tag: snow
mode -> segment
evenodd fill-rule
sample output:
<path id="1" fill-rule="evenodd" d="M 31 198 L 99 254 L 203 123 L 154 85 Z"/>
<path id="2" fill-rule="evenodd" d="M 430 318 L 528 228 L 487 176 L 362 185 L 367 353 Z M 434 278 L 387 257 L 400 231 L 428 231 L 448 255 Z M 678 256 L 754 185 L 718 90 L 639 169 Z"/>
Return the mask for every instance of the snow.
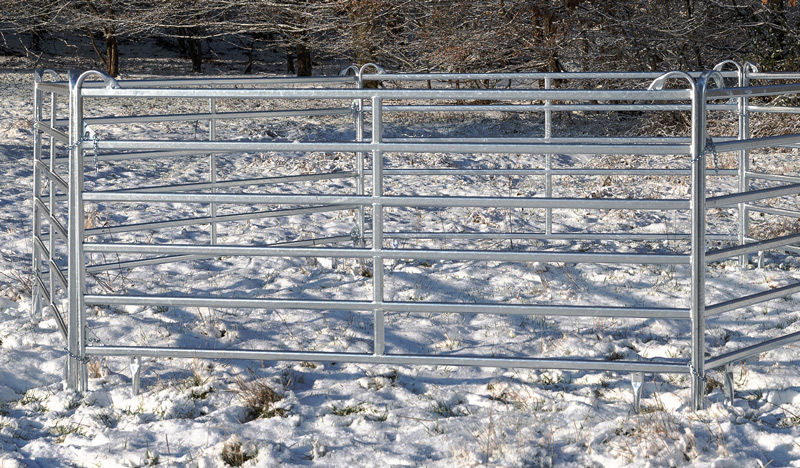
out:
<path id="1" fill-rule="evenodd" d="M 371 365 L 341 363 L 212 361 L 176 359 L 143 359 L 141 395 L 132 395 L 128 359 L 109 358 L 93 364 L 88 392 L 80 394 L 63 389 L 64 343 L 50 314 L 34 315 L 24 280 L 30 266 L 31 120 L 31 73 L 0 73 L 0 175 L 0 227 L 0 467 L 97 466 L 219 466 L 240 461 L 246 466 L 646 466 L 800 466 L 800 346 L 794 343 L 734 366 L 737 401 L 725 406 L 720 372 L 711 372 L 705 410 L 688 409 L 688 378 L 675 375 L 646 376 L 641 413 L 633 413 L 630 376 L 611 372 Z M 537 263 L 387 261 L 387 296 L 394 300 L 625 305 L 685 307 L 689 289 L 686 267 Z M 679 321 L 398 313 L 387 315 L 388 352 L 585 357 L 627 359 L 688 356 L 688 324 Z M 324 351 L 371 352 L 371 314 L 342 311 L 311 315 L 305 311 L 124 306 L 90 309 L 91 338 L 103 343 L 243 349 L 302 349 Z M 226 257 L 102 274 L 91 288 L 109 287 L 133 293 L 230 294 L 246 297 L 370 299 L 371 279 L 360 275 L 357 262 L 325 259 L 268 260 Z M 800 294 L 709 319 L 707 346 L 715 354 L 800 330 Z M 497 209 L 429 210 L 387 209 L 390 230 L 493 232 L 541 221 L 541 213 Z M 350 233 L 353 211 L 224 224 L 219 235 L 225 244 L 275 242 Z M 763 268 L 739 268 L 733 260 L 708 266 L 709 304 L 800 281 L 800 258 L 772 252 Z M 498 115 L 437 119 L 397 116 L 386 129 L 399 135 L 474 136 L 486 129 L 510 133 L 541 130 L 538 120 Z M 126 166 L 102 163 L 86 170 L 90 186 L 134 187 L 158 177 L 167 182 L 203 180 L 206 159 L 185 158 Z M 613 226 L 643 233 L 675 232 L 685 219 L 640 212 L 573 210 L 556 214 L 557 229 L 600 232 Z M 275 175 L 300 170 L 347 170 L 353 162 L 339 155 L 322 153 L 303 156 L 263 154 L 245 158 L 220 158 L 220 173 L 240 177 Z M 421 185 L 390 180 L 386 190 L 417 194 L 536 194 L 544 189 L 533 178 L 438 178 Z M 292 118 L 280 123 L 221 123 L 218 132 L 247 139 L 274 138 L 292 140 L 347 135 L 349 122 L 332 118 Z M 685 196 L 686 187 L 656 179 L 564 177 L 558 180 L 565 196 L 644 194 L 666 198 Z M 438 154 L 400 155 L 392 162 L 404 167 L 513 167 L 530 164 L 518 158 Z M 183 203 L 128 211 L 110 204 L 94 206 L 92 223 L 99 226 L 192 214 L 197 206 Z M 246 382 L 261 382 L 282 398 L 261 409 L 272 417 L 254 417 L 243 396 L 255 389 Z M 203 226 L 149 232 L 152 242 L 201 241 L 209 236 Z M 160 124 L 135 128 L 146 134 L 193 134 L 192 126 Z M 783 152 L 769 159 L 785 173 L 798 170 L 797 154 Z M 599 168 L 618 162 L 603 158 L 575 157 L 572 162 Z M 636 249 L 635 244 L 586 243 L 573 248 Z M 351 186 L 345 179 L 313 186 L 331 194 Z M 623 163 L 680 166 L 680 161 L 641 158 Z M 723 230 L 733 222 L 725 212 L 712 221 Z M 677 239 L 651 248 L 686 248 Z M 122 103 L 111 112 L 132 113 L 132 103 Z M 418 248 L 417 240 L 399 240 L 401 248 Z M 448 240 L 447 248 L 464 247 L 466 241 Z"/>

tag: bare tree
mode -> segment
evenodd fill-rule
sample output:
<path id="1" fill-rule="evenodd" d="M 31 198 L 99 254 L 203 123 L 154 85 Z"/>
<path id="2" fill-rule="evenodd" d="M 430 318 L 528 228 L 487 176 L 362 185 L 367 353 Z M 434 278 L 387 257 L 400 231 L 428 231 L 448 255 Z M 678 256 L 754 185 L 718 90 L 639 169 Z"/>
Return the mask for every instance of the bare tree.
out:
<path id="1" fill-rule="evenodd" d="M 752 0 L 739 3 L 735 2 L 727 8 L 735 14 L 735 22 L 741 26 L 746 38 L 750 41 L 750 45 L 747 49 L 747 55 L 767 69 L 780 70 L 797 70 L 800 65 L 800 11 L 796 0 Z"/>
<path id="2" fill-rule="evenodd" d="M 192 61 L 192 70 L 201 71 L 204 40 L 221 40 L 239 44 L 249 56 L 247 70 L 251 69 L 257 43 L 286 50 L 287 69 L 300 75 L 311 75 L 314 55 L 360 63 L 377 62 L 398 70 L 417 71 L 560 71 L 640 69 L 704 69 L 723 59 L 754 60 L 771 69 L 795 69 L 800 66 L 800 9 L 794 0 L 633 0 L 625 2 L 603 2 L 587 0 L 162 0 L 27 0 L 23 2 L 0 0 L 0 32 L 30 35 L 32 49 L 48 34 L 86 34 L 105 70 L 114 75 L 119 74 L 119 44 L 122 39 L 161 36 L 177 40 Z"/>

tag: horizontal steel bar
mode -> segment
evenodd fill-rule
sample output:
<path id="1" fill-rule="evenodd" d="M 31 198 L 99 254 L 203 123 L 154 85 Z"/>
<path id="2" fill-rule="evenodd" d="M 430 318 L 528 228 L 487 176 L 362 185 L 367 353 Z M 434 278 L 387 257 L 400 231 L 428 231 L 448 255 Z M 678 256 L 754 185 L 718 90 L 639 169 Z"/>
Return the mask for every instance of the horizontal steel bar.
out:
<path id="1" fill-rule="evenodd" d="M 132 295 L 86 295 L 85 300 L 87 305 L 124 305 L 155 306 L 159 305 L 177 307 L 204 307 L 227 308 L 278 309 L 311 309 L 364 311 L 373 310 L 376 306 L 370 301 L 344 300 L 335 301 L 315 300 L 281 299 L 255 299 L 233 298 L 193 297 L 152 296 Z"/>
<path id="2" fill-rule="evenodd" d="M 45 299 L 48 303 L 52 302 L 52 298 L 49 290 L 47 286 L 47 283 L 42 276 L 42 272 L 38 270 L 35 270 L 33 276 L 34 281 L 38 284 L 41 292 L 45 297 Z"/>
<path id="3" fill-rule="evenodd" d="M 419 239 L 464 240 L 505 240 L 509 239 L 553 241 L 551 240 L 561 240 L 602 241 L 606 240 L 623 241 L 627 240 L 632 241 L 687 240 L 691 237 L 689 233 L 562 233 L 556 232 L 549 235 L 542 232 L 385 232 L 384 237 L 390 239 Z M 148 227 L 143 223 L 139 225 L 127 225 L 109 228 L 94 228 L 86 232 L 87 237 L 106 234 L 165 227 L 160 221 Z M 216 222 L 225 222 L 272 217 L 273 211 L 261 211 L 254 213 L 247 213 L 239 215 L 225 215 L 225 219 L 216 218 Z M 708 233 L 707 238 L 717 241 L 732 241 L 737 239 L 737 235 Z M 208 217 L 192 219 L 197 222 L 182 224 L 178 225 L 206 224 L 214 218 Z M 371 236 L 371 231 L 367 230 L 363 235 L 367 237 Z M 327 212 L 324 206 L 318 212 Z"/>
<path id="4" fill-rule="evenodd" d="M 792 234 L 767 240 L 763 240 L 752 243 L 720 249 L 716 249 L 708 250 L 706 254 L 706 259 L 708 262 L 721 260 L 735 256 L 742 255 L 767 250 L 775 249 L 798 242 L 800 242 L 800 234 Z"/>
<path id="5" fill-rule="evenodd" d="M 753 80 L 791 80 L 795 81 L 800 80 L 800 73 L 786 72 L 752 72 L 748 73 L 748 77 Z"/>
<path id="6" fill-rule="evenodd" d="M 301 116 L 317 116 L 348 115 L 352 114 L 352 109 L 348 107 L 342 108 L 310 109 L 288 110 L 253 111 L 179 114 L 149 115 L 90 117 L 83 120 L 87 125 L 105 125 L 139 123 L 150 123 L 176 121 L 204 121 L 213 119 L 220 120 L 273 118 L 281 118 Z"/>
<path id="7" fill-rule="evenodd" d="M 200 153 L 196 150 L 162 151 L 154 151 L 129 152 L 117 153 L 109 153 L 93 155 L 90 157 L 94 160 L 105 162 L 142 160 L 167 158 L 187 156 L 200 157 L 206 157 L 209 152 Z M 55 159 L 57 163 L 68 163 L 68 157 L 59 157 Z"/>
<path id="8" fill-rule="evenodd" d="M 751 211 L 759 212 L 763 213 L 768 214 L 793 218 L 800 218 L 800 211 L 788 210 L 763 206 L 747 204 L 747 208 Z"/>
<path id="9" fill-rule="evenodd" d="M 782 249 L 788 252 L 793 252 L 797 254 L 800 254 L 800 246 L 786 246 Z"/>
<path id="10" fill-rule="evenodd" d="M 552 138 L 548 140 L 541 138 L 527 138 L 523 139 L 513 138 L 488 138 L 440 139 L 413 138 L 385 139 L 386 142 L 410 143 L 416 142 L 421 143 L 431 142 L 450 143 L 457 143 L 461 142 L 486 144 L 493 143 L 545 144 L 549 141 L 551 143 L 591 143 L 606 144 L 629 143 L 651 145 L 657 145 L 663 150 L 661 143 L 688 144 L 688 138 L 648 138 L 642 139 L 633 137 L 631 138 Z M 155 151 L 103 154 L 97 155 L 97 160 L 102 161 L 138 160 L 146 159 L 193 155 L 198 157 L 208 153 L 207 148 L 195 148 L 189 150 Z M 156 142 L 149 146 L 158 148 L 160 142 Z M 67 162 L 67 158 L 58 158 L 58 162 Z M 133 145 L 138 148 L 138 143 L 129 143 Z M 218 151 L 223 153 L 236 151 Z M 720 139 L 720 141 L 727 141 L 727 139 Z M 729 170 L 722 170 L 719 172 L 726 172 Z M 358 150 L 364 151 L 365 147 Z M 98 141 L 98 147 L 102 146 Z M 199 145 L 205 145 L 201 141 Z"/>
<path id="11" fill-rule="evenodd" d="M 88 273 L 98 273 L 98 272 L 131 268 L 169 263 L 174 263 L 184 261 L 189 261 L 201 259 L 211 258 L 210 256 L 202 255 L 169 255 L 171 256 L 157 257 L 144 259 L 113 262 L 95 265 L 90 265 L 85 268 Z"/>
<path id="12" fill-rule="evenodd" d="M 43 212 L 44 216 L 48 223 L 58 235 L 60 235 L 64 242 L 67 242 L 68 236 L 67 230 L 50 212 L 48 208 L 41 199 L 37 196 L 35 198 L 35 202 L 39 210 Z"/>
<path id="13" fill-rule="evenodd" d="M 759 173 L 759 172 L 748 171 L 744 174 L 749 178 L 767 180 L 784 182 L 795 183 L 795 184 L 800 183 L 800 176 L 793 176 L 778 174 Z"/>
<path id="14" fill-rule="evenodd" d="M 215 256 L 203 255 L 172 255 L 166 256 L 135 260 L 131 260 L 112 262 L 96 265 L 91 265 L 86 268 L 87 272 L 97 272 L 163 264 L 212 258 Z M 291 241 L 283 243 L 269 244 L 275 246 L 282 246 L 286 245 L 303 246 L 324 245 L 334 243 L 352 241 L 351 236 L 334 236 L 329 237 L 296 241 Z"/>
<path id="15" fill-rule="evenodd" d="M 353 239 L 350 235 L 344 235 L 340 236 L 335 236 L 321 237 L 309 239 L 280 242 L 267 245 L 279 247 L 280 246 L 319 246 L 331 244 L 346 243 L 352 243 Z"/>
<path id="16" fill-rule="evenodd" d="M 651 318 L 670 319 L 689 319 L 689 309 L 668 308 L 585 306 L 544 305 L 528 304 L 500 304 L 401 302 L 385 302 L 333 300 L 215 298 L 211 297 L 137 296 L 121 295 L 86 295 L 85 300 L 88 305 L 119 305 L 201 307 L 236 308 L 332 310 L 371 311 L 377 309 L 400 312 L 439 313 L 473 313 L 507 315 L 551 315 L 581 317 Z"/>
<path id="17" fill-rule="evenodd" d="M 164 192 L 187 191 L 259 185 L 327 180 L 332 180 L 356 177 L 358 175 L 352 172 L 337 172 L 333 173 L 326 173 L 306 174 L 272 177 L 244 179 L 225 180 L 213 182 L 194 183 L 157 186 L 150 186 L 111 190 L 95 193 L 122 193 L 132 191 L 147 193 L 159 193 Z"/>
<path id="18" fill-rule="evenodd" d="M 637 318 L 684 319 L 689 319 L 689 309 L 673 308 L 586 306 L 520 304 L 490 304 L 456 303 L 395 302 L 383 302 L 376 306 L 382 310 L 401 312 L 426 313 L 480 313 L 484 314 L 548 316 Z"/>
<path id="19" fill-rule="evenodd" d="M 688 374 L 687 363 L 671 361 L 610 361 L 587 359 L 549 358 L 504 358 L 473 356 L 435 356 L 400 354 L 375 355 L 371 354 L 297 351 L 240 350 L 228 349 L 198 349 L 155 347 L 113 346 L 86 346 L 85 351 L 88 356 L 120 356 L 163 357 L 211 359 L 227 359 L 293 361 L 341 362 L 371 364 L 468 366 L 485 367 L 547 369 L 580 370 L 602 370 L 624 372 L 639 372 Z"/>
<path id="20" fill-rule="evenodd" d="M 49 269 L 52 270 L 56 278 L 62 286 L 64 290 L 67 290 L 67 286 L 68 284 L 67 279 L 62 270 L 62 268 L 55 263 L 50 254 L 49 249 L 46 248 L 44 244 L 40 238 L 36 237 L 35 239 L 35 245 L 47 258 L 46 262 Z"/>
<path id="21" fill-rule="evenodd" d="M 65 292 L 67 289 L 67 278 L 61 268 L 54 262 L 52 258 L 47 258 L 45 261 L 49 270 L 52 271 L 56 279 L 64 290 Z M 37 248 L 42 251 L 45 255 L 49 257 L 49 253 L 42 242 L 37 238 L 35 243 Z"/>
<path id="22" fill-rule="evenodd" d="M 789 135 L 773 136 L 740 140 L 735 140 L 720 142 L 714 144 L 714 151 L 719 153 L 735 151 L 746 149 L 753 149 L 771 147 L 776 147 L 800 145 L 800 134 L 791 134 Z"/>
<path id="23" fill-rule="evenodd" d="M 69 138 L 66 132 L 61 131 L 51 127 L 46 123 L 40 121 L 36 128 L 42 133 L 47 135 L 64 144 L 69 144 Z"/>
<path id="24" fill-rule="evenodd" d="M 730 300 L 705 307 L 707 316 L 717 315 L 725 312 L 758 304 L 775 299 L 786 297 L 796 293 L 800 293 L 800 283 L 793 284 Z"/>
<path id="25" fill-rule="evenodd" d="M 745 192 L 737 193 L 715 197 L 706 198 L 706 205 L 707 209 L 733 206 L 742 203 L 746 203 L 768 199 L 800 194 L 800 183 L 780 186 L 757 190 L 752 190 Z"/>
<path id="26" fill-rule="evenodd" d="M 796 94 L 800 93 L 800 84 L 794 83 L 790 84 L 785 84 L 728 88 L 717 89 L 713 88 L 706 90 L 706 99 L 725 99 L 741 97 L 746 97 L 750 98 L 755 97 L 773 96 L 789 94 Z"/>
<path id="27" fill-rule="evenodd" d="M 98 161 L 106 162 L 121 161 L 128 161 L 154 159 L 178 157 L 184 156 L 205 157 L 209 154 L 207 153 L 199 153 L 195 150 L 169 151 L 156 151 L 129 152 L 124 153 L 98 154 L 96 157 Z"/>
<path id="28" fill-rule="evenodd" d="M 640 241 L 645 240 L 651 241 L 666 240 L 689 240 L 691 233 L 609 233 L 605 232 L 599 233 L 577 233 L 555 232 L 549 235 L 543 232 L 384 232 L 384 238 L 407 239 L 440 239 L 444 240 L 465 239 L 474 240 L 487 239 L 491 240 L 502 239 L 526 239 L 547 241 L 552 240 L 572 240 L 595 241 L 613 240 L 615 241 L 636 240 Z M 706 237 L 711 240 L 721 241 L 738 239 L 737 235 L 708 233 Z M 366 230 L 365 235 L 371 232 Z"/>
<path id="29" fill-rule="evenodd" d="M 468 104 L 446 105 L 442 104 L 436 105 L 412 104 L 414 105 L 391 105 L 383 106 L 382 110 L 386 112 L 535 112 L 539 113 L 547 111 L 558 112 L 622 112 L 633 111 L 637 112 L 652 111 L 691 111 L 691 104 L 673 105 L 641 104 L 552 104 L 548 105 L 542 104 L 510 104 L 506 105 L 500 104 L 476 105 Z M 365 106 L 365 111 L 371 112 L 371 106 Z M 735 110 L 735 106 L 723 106 Z M 712 107 L 722 107 L 720 106 L 708 106 Z"/>
<path id="30" fill-rule="evenodd" d="M 50 256 L 49 249 L 45 245 L 41 238 L 38 236 L 34 236 L 33 240 L 34 240 L 33 248 L 36 254 L 49 258 Z M 41 267 L 38 261 L 42 261 L 40 257 L 37 257 L 37 268 Z M 48 265 L 49 268 L 49 262 Z"/>
<path id="31" fill-rule="evenodd" d="M 412 169 L 408 168 L 398 169 L 383 169 L 384 176 L 424 176 L 429 175 L 452 176 L 511 176 L 515 175 L 542 176 L 547 174 L 546 169 Z M 605 169 L 583 168 L 555 168 L 548 172 L 554 176 L 687 176 L 691 173 L 690 169 Z M 712 176 L 716 175 L 725 176 L 738 176 L 738 171 L 734 169 L 706 169 L 707 175 Z M 366 170 L 364 174 L 371 175 L 372 170 Z"/>
<path id="32" fill-rule="evenodd" d="M 66 343 L 68 339 L 68 333 L 67 326 L 58 308 L 54 302 L 49 290 L 47 289 L 46 284 L 39 272 L 35 272 L 35 279 L 38 285 L 40 293 L 43 295 L 47 303 L 51 313 L 57 325 L 58 329 Z"/>
<path id="33" fill-rule="evenodd" d="M 747 108 L 748 112 L 763 113 L 769 113 L 792 114 L 796 114 L 800 113 L 800 107 L 776 106 L 763 106 L 749 105 Z"/>
<path id="34" fill-rule="evenodd" d="M 81 94 L 86 97 L 141 98 L 226 99 L 281 99 L 292 100 L 297 99 L 342 100 L 369 99 L 376 97 L 387 100 L 398 99 L 461 100 L 595 100 L 671 101 L 691 99 L 693 93 L 689 89 L 647 90 L 593 89 L 589 90 L 553 89 L 522 90 L 514 89 L 467 89 L 463 90 L 445 89 L 298 89 L 197 89 L 121 88 L 117 89 L 102 87 L 81 89 Z"/>
<path id="35" fill-rule="evenodd" d="M 54 274 L 54 276 L 61 285 L 65 292 L 68 288 L 68 280 L 61 268 L 51 259 L 48 260 L 48 265 L 50 269 Z"/>
<path id="36" fill-rule="evenodd" d="M 384 111 L 393 112 L 518 112 L 532 112 L 541 113 L 546 111 L 561 112 L 646 112 L 669 111 L 691 111 L 691 104 L 548 104 L 487 104 L 483 105 L 469 104 L 407 104 L 405 105 L 389 105 L 381 107 Z M 706 108 L 711 111 L 729 111 L 738 110 L 737 104 L 710 104 Z M 371 112 L 371 106 L 363 106 L 364 111 Z"/>
<path id="37" fill-rule="evenodd" d="M 219 86 L 267 85 L 271 86 L 282 85 L 296 85 L 326 83 L 357 83 L 357 76 L 323 76 L 301 77 L 288 76 L 282 77 L 225 77 L 191 78 L 150 79 L 132 80 L 116 80 L 122 88 L 146 88 L 164 86 L 172 87 L 181 86 L 194 86 L 198 87 Z M 88 82 L 83 85 L 89 88 L 103 85 L 102 81 L 98 83 Z"/>
<path id="38" fill-rule="evenodd" d="M 49 166 L 42 161 L 38 159 L 35 163 L 44 176 L 55 185 L 62 193 L 67 194 L 69 191 L 67 182 L 63 180 L 60 176 L 50 171 Z"/>
<path id="39" fill-rule="evenodd" d="M 411 137 L 385 138 L 381 141 L 388 143 L 407 143 L 411 142 L 424 143 L 503 143 L 526 144 L 555 143 L 582 143 L 605 144 L 643 144 L 647 145 L 660 144 L 690 144 L 691 140 L 689 137 L 679 137 L 552 137 L 548 138 L 542 137 L 420 137 Z M 736 137 L 720 137 L 720 141 L 727 141 Z"/>
<path id="40" fill-rule="evenodd" d="M 460 261 L 546 262 L 587 263 L 609 263 L 676 264 L 689 264 L 689 256 L 676 254 L 649 254 L 569 252 L 514 251 L 434 250 L 418 250 L 396 249 L 375 251 L 370 249 L 344 248 L 312 248 L 228 245 L 224 246 L 131 244 L 113 243 L 84 243 L 84 252 L 146 254 L 161 255 L 182 254 L 212 256 L 259 256 L 369 258 L 377 256 L 384 259 L 410 259 Z"/>
<path id="41" fill-rule="evenodd" d="M 188 226 L 216 223 L 242 221 L 278 217 L 356 209 L 359 205 L 326 205 L 320 206 L 264 211 L 236 214 L 185 218 L 174 220 L 127 224 L 118 226 L 91 228 L 85 230 L 85 237 L 108 234 L 167 228 L 171 227 Z"/>
<path id="42" fill-rule="evenodd" d="M 485 153 L 489 154 L 508 153 L 537 154 L 636 154 L 659 155 L 690 155 L 690 146 L 666 144 L 642 145 L 630 144 L 626 145 L 574 144 L 565 143 L 561 144 L 452 144 L 392 143 L 353 142 L 286 142 L 258 141 L 240 142 L 204 141 L 120 140 L 99 140 L 96 144 L 98 151 L 113 151 L 137 149 L 146 150 L 187 151 L 205 153 L 217 153 L 240 152 L 244 153 L 263 152 L 364 152 L 371 151 L 417 153 L 433 153 L 437 152 L 458 153 Z"/>
<path id="43" fill-rule="evenodd" d="M 465 82 L 479 80 L 508 80 L 521 81 L 542 80 L 546 78 L 565 80 L 652 80 L 663 75 L 663 72 L 537 72 L 533 73 L 415 73 L 366 73 L 362 75 L 364 81 L 457 81 Z M 145 88 L 165 86 L 173 87 L 184 86 L 206 87 L 210 85 L 217 86 L 266 85 L 270 86 L 327 83 L 357 83 L 357 75 L 345 75 L 344 76 L 284 77 L 229 77 L 183 78 L 129 80 L 116 80 L 122 88 Z M 748 75 L 752 79 L 799 79 L 790 73 L 752 73 Z M 68 82 L 41 82 L 36 84 L 40 89 L 50 91 L 51 88 L 68 92 Z M 86 82 L 83 86 L 87 88 L 105 86 L 101 82 Z M 721 75 L 731 78 L 738 76 L 735 71 L 723 71 Z M 694 77 L 698 77 L 701 72 L 687 72 Z"/>
<path id="44" fill-rule="evenodd" d="M 37 89 L 47 93 L 51 93 L 62 96 L 69 96 L 69 88 L 67 82 L 40 82 L 35 85 Z"/>
<path id="45" fill-rule="evenodd" d="M 325 195 L 239 194 L 223 194 L 205 193 L 195 194 L 173 193 L 105 192 L 85 192 L 84 201 L 123 202 L 180 203 L 278 204 L 314 204 L 343 205 L 347 204 L 368 205 L 379 203 L 386 207 L 496 207 L 519 208 L 608 209 L 637 210 L 689 210 L 689 201 L 678 199 L 619 199 L 549 198 L 515 197 L 461 197 L 407 196 L 385 196 L 377 197 L 354 195 Z"/>
<path id="46" fill-rule="evenodd" d="M 705 369 L 708 370 L 726 365 L 733 362 L 744 360 L 751 357 L 792 343 L 800 340 L 800 331 L 780 337 L 772 339 L 736 350 L 708 359 L 705 364 Z"/>
<path id="47" fill-rule="evenodd" d="M 546 78 L 565 80 L 631 80 L 635 79 L 650 80 L 661 77 L 664 72 L 536 72 L 534 73 L 386 73 L 376 74 L 366 73 L 362 75 L 363 81 L 458 81 L 462 82 L 480 80 L 542 80 Z M 720 73 L 725 77 L 737 77 L 736 71 L 724 71 Z M 698 77 L 701 72 L 688 72 L 693 77 Z"/>

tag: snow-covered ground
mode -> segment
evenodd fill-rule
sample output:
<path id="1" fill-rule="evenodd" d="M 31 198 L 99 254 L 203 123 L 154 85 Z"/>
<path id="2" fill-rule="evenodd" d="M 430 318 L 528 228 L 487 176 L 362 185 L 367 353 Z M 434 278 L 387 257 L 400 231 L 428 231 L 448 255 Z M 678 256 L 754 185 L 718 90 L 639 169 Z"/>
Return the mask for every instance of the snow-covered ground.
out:
<path id="1" fill-rule="evenodd" d="M 683 375 L 647 375 L 641 413 L 634 414 L 628 374 L 418 366 L 144 359 L 141 395 L 132 396 L 128 360 L 111 358 L 91 364 L 90 390 L 82 395 L 62 389 L 65 346 L 52 317 L 32 314 L 28 276 L 30 260 L 32 74 L 0 73 L 0 227 L 0 467 L 33 466 L 579 466 L 800 466 L 800 347 L 796 343 L 735 366 L 736 402 L 726 407 L 719 372 L 710 373 L 706 409 L 695 413 L 687 407 L 689 382 Z M 387 265 L 388 300 L 624 305 L 686 307 L 689 288 L 686 268 L 659 266 L 402 261 Z M 689 323 L 666 320 L 407 314 L 387 315 L 387 352 L 529 356 L 579 356 L 613 360 L 688 356 Z M 371 352 L 371 315 L 357 313 L 163 307 L 92 308 L 89 319 L 91 338 L 99 343 L 243 349 L 287 349 Z M 352 261 L 274 260 L 225 257 L 115 272 L 94 278 L 93 290 L 135 293 L 236 294 L 246 297 L 369 299 L 373 282 Z M 800 295 L 709 319 L 707 346 L 713 354 L 800 330 Z M 542 212 L 494 209 L 388 210 L 388 230 L 433 231 L 513 231 L 542 222 Z M 276 242 L 349 233 L 354 224 L 354 211 L 221 225 L 221 244 Z M 800 258 L 772 253 L 763 268 L 740 269 L 733 260 L 708 268 L 709 304 L 800 281 Z M 474 136 L 486 132 L 509 136 L 541 131 L 541 122 L 533 118 L 492 114 L 429 119 L 398 115 L 387 126 L 388 135 Z M 89 185 L 124 187 L 160 181 L 200 181 L 207 173 L 207 159 L 187 158 L 128 166 L 101 163 L 86 170 Z M 557 192 L 563 196 L 679 198 L 687 194 L 685 178 L 563 177 Z M 266 154 L 219 158 L 220 175 L 241 177 L 352 169 L 351 157 L 321 153 L 304 156 Z M 555 214 L 557 229 L 601 232 L 609 229 L 656 233 L 683 231 L 683 217 L 642 212 L 565 210 Z M 460 179 L 432 177 L 422 184 L 396 179 L 387 181 L 387 191 L 398 194 L 530 195 L 543 191 L 541 179 L 510 177 Z M 298 117 L 275 123 L 221 123 L 220 134 L 243 139 L 279 138 L 289 140 L 350 134 L 352 127 L 347 119 Z M 395 155 L 391 163 L 404 167 L 526 167 L 540 164 L 515 155 Z M 191 214 L 198 207 L 184 204 L 129 212 L 116 205 L 92 205 L 87 228 Z M 685 161 L 652 157 L 559 158 L 559 163 L 599 167 L 685 167 Z M 140 240 L 155 242 L 207 241 L 207 228 L 200 226 L 147 232 Z M 681 241 L 645 244 L 582 243 L 558 248 L 685 251 Z M 800 156 L 787 152 L 756 158 L 755 167 L 797 174 Z M 730 232 L 736 217 L 726 211 L 711 214 L 715 229 Z M 589 117 L 560 123 L 576 132 L 603 128 Z M 193 134 L 197 127 L 163 124 L 137 130 Z M 314 185 L 315 192 L 353 190 L 347 180 Z M 434 244 L 451 248 L 467 245 L 450 239 Z M 616 122 L 620 131 L 634 132 L 631 122 Z M 515 249 L 544 248 L 522 241 Z M 112 113 L 132 112 L 124 102 Z M 486 248 L 508 247 L 508 243 L 485 243 Z M 725 192 L 730 181 L 710 187 Z M 400 241 L 402 247 L 415 248 L 415 241 Z"/>

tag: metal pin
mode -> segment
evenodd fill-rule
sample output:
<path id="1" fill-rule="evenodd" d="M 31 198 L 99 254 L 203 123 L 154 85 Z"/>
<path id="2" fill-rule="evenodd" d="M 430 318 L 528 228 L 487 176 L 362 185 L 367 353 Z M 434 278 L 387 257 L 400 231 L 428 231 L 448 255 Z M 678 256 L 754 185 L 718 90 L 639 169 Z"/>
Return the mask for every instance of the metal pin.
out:
<path id="1" fill-rule="evenodd" d="M 140 385 L 141 363 L 141 356 L 132 356 L 130 359 L 130 368 L 132 376 L 132 390 L 134 397 L 140 393 Z"/>
<path id="2" fill-rule="evenodd" d="M 732 406 L 734 402 L 734 394 L 733 371 L 732 366 L 729 364 L 724 367 L 724 387 L 726 398 L 727 403 Z"/>
<path id="3" fill-rule="evenodd" d="M 631 374 L 631 382 L 633 389 L 633 404 L 634 412 L 639 413 L 641 408 L 641 398 L 643 389 L 644 377 L 644 373 L 640 372 L 635 372 Z"/>

